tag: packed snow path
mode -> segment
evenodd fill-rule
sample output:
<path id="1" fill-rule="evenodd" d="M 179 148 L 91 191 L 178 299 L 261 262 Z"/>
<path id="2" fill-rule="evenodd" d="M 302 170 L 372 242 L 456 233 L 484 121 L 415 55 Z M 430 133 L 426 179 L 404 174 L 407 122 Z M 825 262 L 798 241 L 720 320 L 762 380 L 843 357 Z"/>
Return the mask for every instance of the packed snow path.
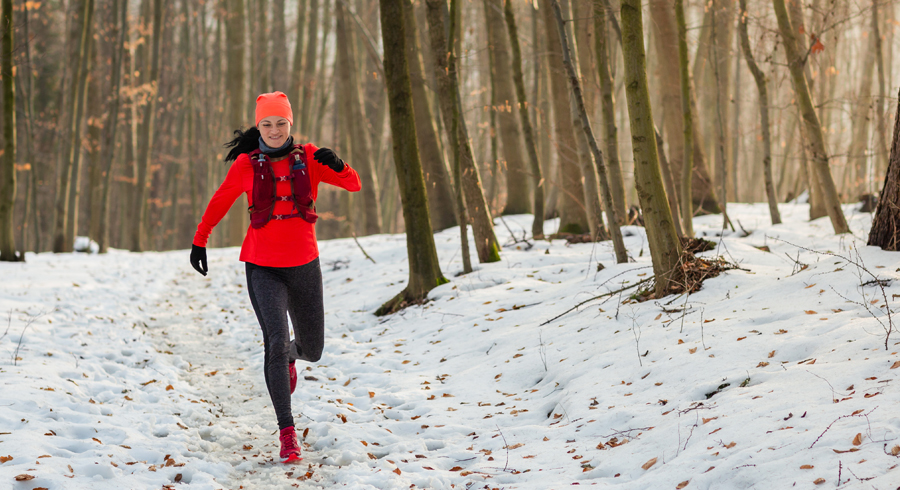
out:
<path id="1" fill-rule="evenodd" d="M 436 234 L 441 265 L 450 283 L 433 290 L 430 303 L 381 319 L 371 313 L 405 285 L 405 237 L 382 235 L 359 240 L 377 264 L 367 261 L 352 239 L 321 242 L 326 312 L 326 349 L 321 361 L 301 368 L 292 410 L 304 445 L 304 462 L 290 466 L 277 463 L 277 427 L 263 379 L 261 334 L 247 297 L 244 273 L 235 249 L 210 249 L 210 276 L 203 278 L 187 265 L 187 252 L 93 255 L 28 255 L 29 263 L 0 265 L 0 489 L 242 488 L 467 489 L 562 489 L 576 484 L 630 488 L 819 488 L 822 482 L 848 488 L 894 489 L 900 486 L 896 372 L 898 353 L 884 350 L 885 301 L 900 296 L 900 259 L 863 244 L 870 217 L 845 207 L 856 236 L 833 237 L 827 218 L 807 224 L 805 205 L 782 206 L 787 224 L 770 228 L 764 205 L 730 205 L 730 214 L 752 234 L 729 234 L 709 256 L 721 255 L 744 267 L 709 281 L 698 294 L 639 304 L 628 300 L 631 291 L 589 304 L 544 326 L 540 324 L 583 300 L 649 277 L 652 273 L 642 228 L 625 227 L 632 263 L 617 265 L 607 244 L 514 243 L 504 225 L 497 226 L 505 260 L 459 277 L 458 229 Z M 714 215 L 696 220 L 695 229 L 717 242 L 722 220 Z M 823 252 L 845 255 L 875 273 L 885 286 L 858 286 L 870 279 L 854 264 Z M 530 227 L 530 216 L 505 218 L 517 236 Z"/>

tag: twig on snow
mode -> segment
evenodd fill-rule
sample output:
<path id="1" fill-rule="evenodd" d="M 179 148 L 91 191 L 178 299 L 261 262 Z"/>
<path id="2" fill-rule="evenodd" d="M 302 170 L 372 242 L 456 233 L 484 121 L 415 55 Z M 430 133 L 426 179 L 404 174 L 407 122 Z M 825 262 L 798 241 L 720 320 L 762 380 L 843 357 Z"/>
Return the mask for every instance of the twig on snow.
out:
<path id="1" fill-rule="evenodd" d="M 372 262 L 374 264 L 377 262 L 370 256 L 369 256 L 358 241 L 355 233 L 354 232 L 352 236 L 354 240 L 354 241 L 360 249 L 366 258 Z"/>

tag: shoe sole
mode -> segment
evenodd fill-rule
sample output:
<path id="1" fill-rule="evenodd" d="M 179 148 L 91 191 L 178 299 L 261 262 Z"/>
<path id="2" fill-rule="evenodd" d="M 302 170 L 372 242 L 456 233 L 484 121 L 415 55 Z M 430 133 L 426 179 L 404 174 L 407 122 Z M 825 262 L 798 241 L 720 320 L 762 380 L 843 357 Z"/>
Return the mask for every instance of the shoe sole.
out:
<path id="1" fill-rule="evenodd" d="M 296 454 L 293 454 L 284 459 L 283 457 L 282 462 L 284 464 L 290 464 L 302 461 L 302 457 Z"/>

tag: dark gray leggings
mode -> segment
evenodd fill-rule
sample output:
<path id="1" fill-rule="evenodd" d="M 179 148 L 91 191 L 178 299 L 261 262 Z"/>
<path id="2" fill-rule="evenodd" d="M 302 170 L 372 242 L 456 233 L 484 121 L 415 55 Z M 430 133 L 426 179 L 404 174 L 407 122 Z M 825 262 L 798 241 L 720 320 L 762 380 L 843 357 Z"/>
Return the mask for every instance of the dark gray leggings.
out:
<path id="1" fill-rule="evenodd" d="M 262 330 L 264 343 L 264 371 L 266 383 L 278 421 L 279 430 L 294 425 L 291 406 L 288 363 L 295 360 L 315 362 L 320 359 L 324 345 L 324 317 L 322 276 L 318 257 L 310 263 L 295 267 L 267 267 L 246 263 L 247 286 L 251 302 Z M 294 341 L 289 340 L 288 314 L 294 329 Z"/>

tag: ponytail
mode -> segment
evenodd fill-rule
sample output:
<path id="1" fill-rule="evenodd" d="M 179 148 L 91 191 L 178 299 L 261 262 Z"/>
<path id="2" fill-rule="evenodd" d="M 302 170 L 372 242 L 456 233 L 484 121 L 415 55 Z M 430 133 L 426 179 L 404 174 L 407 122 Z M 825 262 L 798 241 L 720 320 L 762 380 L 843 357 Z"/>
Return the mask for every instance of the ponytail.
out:
<path id="1" fill-rule="evenodd" d="M 232 162 L 236 160 L 238 156 L 245 153 L 249 153 L 259 148 L 259 139 L 261 134 L 257 127 L 253 126 L 245 131 L 241 129 L 236 129 L 233 133 L 235 137 L 230 141 L 222 145 L 226 148 L 231 148 L 224 160 L 226 162 Z"/>

